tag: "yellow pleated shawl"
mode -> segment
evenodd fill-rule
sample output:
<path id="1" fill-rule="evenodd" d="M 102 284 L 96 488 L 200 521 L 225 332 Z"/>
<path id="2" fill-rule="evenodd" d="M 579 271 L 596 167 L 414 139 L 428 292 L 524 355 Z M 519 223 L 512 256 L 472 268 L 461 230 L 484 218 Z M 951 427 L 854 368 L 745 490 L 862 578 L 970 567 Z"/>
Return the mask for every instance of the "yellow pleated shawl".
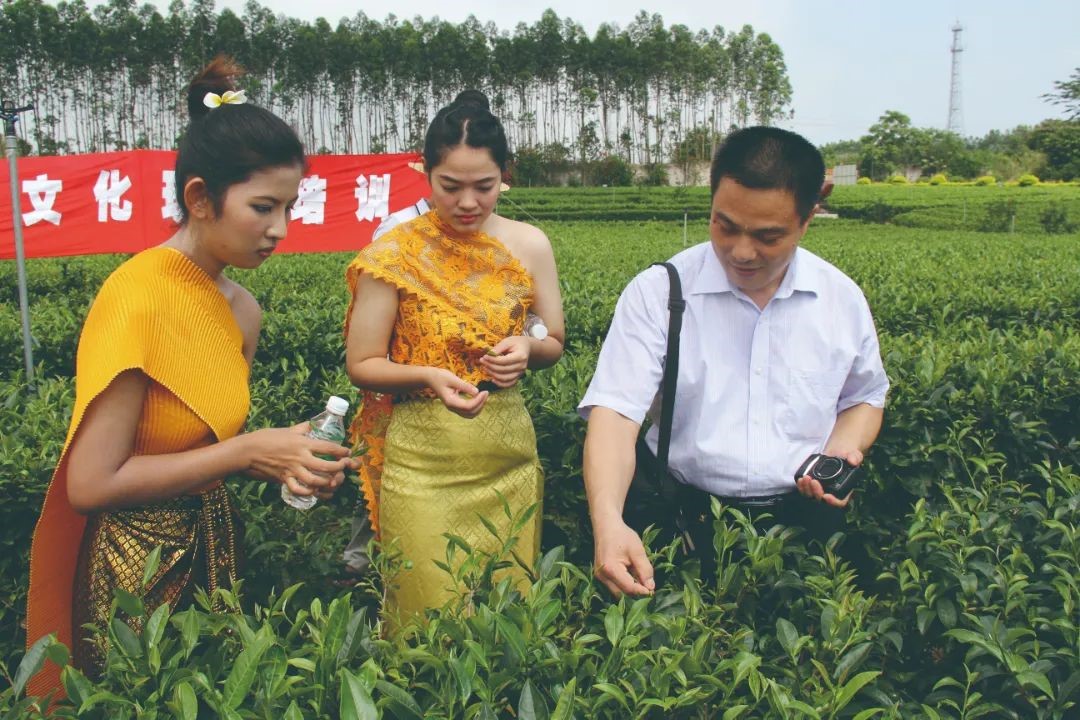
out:
<path id="1" fill-rule="evenodd" d="M 152 380 L 138 428 L 135 452 L 140 455 L 182 451 L 236 435 L 244 425 L 249 407 L 249 369 L 243 354 L 243 336 L 229 305 L 212 278 L 183 254 L 172 248 L 158 247 L 140 253 L 119 267 L 104 283 L 87 316 L 79 342 L 76 365 L 76 398 L 67 438 L 45 500 L 32 543 L 27 622 L 27 645 L 54 631 L 62 643 L 72 644 L 71 605 L 76 563 L 86 519 L 71 508 L 66 491 L 68 449 L 90 404 L 124 371 L 138 369 Z M 59 687 L 59 669 L 49 661 L 28 686 L 30 693 L 42 694 Z"/>

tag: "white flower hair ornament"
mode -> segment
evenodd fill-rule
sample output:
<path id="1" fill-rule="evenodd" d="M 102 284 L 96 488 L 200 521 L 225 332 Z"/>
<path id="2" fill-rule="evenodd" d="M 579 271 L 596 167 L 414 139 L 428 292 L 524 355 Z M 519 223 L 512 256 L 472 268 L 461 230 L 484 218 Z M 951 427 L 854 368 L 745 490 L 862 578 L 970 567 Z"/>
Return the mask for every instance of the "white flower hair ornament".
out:
<path id="1" fill-rule="evenodd" d="M 207 92 L 203 100 L 203 104 L 209 108 L 214 109 L 226 104 L 244 104 L 247 100 L 244 90 L 233 91 L 229 89 L 220 95 L 213 92 Z"/>

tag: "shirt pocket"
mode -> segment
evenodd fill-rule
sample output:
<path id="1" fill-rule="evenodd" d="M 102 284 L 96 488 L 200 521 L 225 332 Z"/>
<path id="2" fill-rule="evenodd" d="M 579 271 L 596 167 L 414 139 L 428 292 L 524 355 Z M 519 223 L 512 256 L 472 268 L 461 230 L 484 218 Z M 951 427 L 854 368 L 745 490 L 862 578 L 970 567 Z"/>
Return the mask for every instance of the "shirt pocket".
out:
<path id="1" fill-rule="evenodd" d="M 781 424 L 788 437 L 805 440 L 823 440 L 834 425 L 839 397 L 847 375 L 846 371 L 823 368 L 807 369 L 791 368 L 789 372 Z"/>

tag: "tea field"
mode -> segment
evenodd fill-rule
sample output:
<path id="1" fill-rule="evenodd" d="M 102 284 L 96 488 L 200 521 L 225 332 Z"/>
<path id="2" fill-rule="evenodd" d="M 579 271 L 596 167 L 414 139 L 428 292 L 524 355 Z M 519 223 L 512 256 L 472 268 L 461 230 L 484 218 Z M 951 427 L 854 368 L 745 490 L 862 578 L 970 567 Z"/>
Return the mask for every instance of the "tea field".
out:
<path id="1" fill-rule="evenodd" d="M 556 250 L 567 315 L 567 351 L 560 364 L 523 380 L 546 475 L 543 558 L 524 597 L 486 572 L 503 558 L 477 557 L 462 570 L 470 592 L 412 635 L 385 638 L 377 623 L 379 573 L 349 589 L 333 582 L 356 498 L 355 488 L 303 515 L 281 506 L 276 487 L 230 478 L 245 518 L 246 580 L 225 598 L 237 611 L 215 616 L 203 604 L 181 612 L 157 611 L 139 634 L 118 621 L 109 629 L 113 649 L 105 678 L 92 682 L 69 668 L 63 673 L 69 699 L 55 706 L 59 715 L 87 717 L 372 718 L 1074 718 L 1080 716 L 1080 240 L 1075 233 L 1046 233 L 1037 220 L 1049 202 L 1080 221 L 1078 188 L 898 188 L 839 189 L 833 205 L 906 207 L 880 223 L 816 219 L 804 244 L 851 275 L 865 291 L 876 319 L 892 388 L 884 428 L 868 460 L 868 478 L 850 513 L 848 546 L 860 548 L 856 565 L 830 545 L 807 544 L 794 528 L 759 533 L 738 514 L 720 507 L 715 527 L 716 573 L 707 577 L 669 548 L 654 548 L 660 586 L 653 598 L 613 601 L 591 577 L 591 540 L 581 478 L 582 423 L 575 414 L 621 288 L 637 271 L 683 247 L 682 206 L 695 206 L 687 231 L 691 243 L 706 239 L 707 191 L 639 191 L 518 191 L 501 210 L 539 218 Z M 39 381 L 32 392 L 24 385 L 13 263 L 0 265 L 0 428 L 0 573 L 1 715 L 38 718 L 35 701 L 21 696 L 27 672 L 46 657 L 63 663 L 67 650 L 43 641 L 23 659 L 27 565 L 32 527 L 65 434 L 73 398 L 73 361 L 80 324 L 98 285 L 123 258 L 110 256 L 32 261 L 28 266 Z M 290 423 L 311 415 L 329 393 L 349 394 L 341 341 L 346 255 L 277 256 L 257 271 L 233 273 L 260 299 L 265 321 L 252 380 L 251 428 Z M 938 190 L 952 218 L 977 191 L 1021 199 L 1013 234 L 946 229 L 925 199 Z M 898 221 L 910 212 L 922 212 L 910 228 Z"/>

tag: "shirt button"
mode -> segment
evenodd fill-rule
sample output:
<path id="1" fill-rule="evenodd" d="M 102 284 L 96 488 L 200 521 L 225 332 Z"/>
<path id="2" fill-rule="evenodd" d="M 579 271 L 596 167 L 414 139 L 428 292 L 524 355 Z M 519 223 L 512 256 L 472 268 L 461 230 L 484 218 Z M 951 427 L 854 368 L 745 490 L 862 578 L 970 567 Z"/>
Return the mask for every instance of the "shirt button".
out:
<path id="1" fill-rule="evenodd" d="M 762 373 L 762 368 L 759 367 L 754 370 L 754 371 L 756 375 L 761 375 Z"/>

